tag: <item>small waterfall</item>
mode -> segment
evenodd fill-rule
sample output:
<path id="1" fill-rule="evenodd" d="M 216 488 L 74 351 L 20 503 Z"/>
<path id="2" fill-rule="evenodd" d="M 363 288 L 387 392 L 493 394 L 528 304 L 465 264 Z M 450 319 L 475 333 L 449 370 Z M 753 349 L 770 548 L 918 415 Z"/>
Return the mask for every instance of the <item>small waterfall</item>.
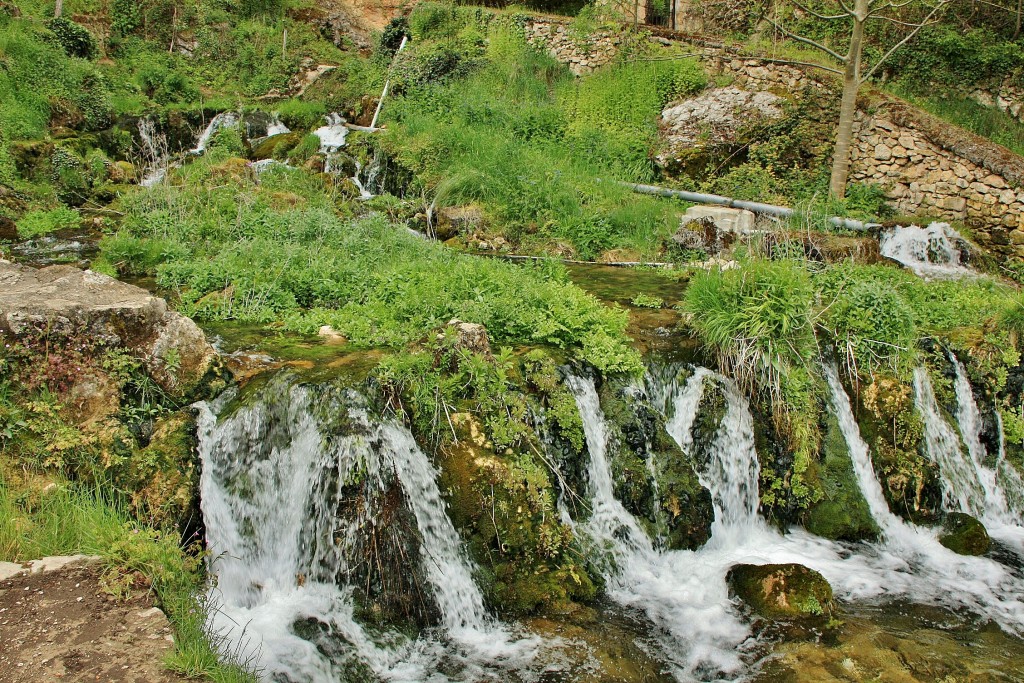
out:
<path id="1" fill-rule="evenodd" d="M 999 410 L 995 410 L 999 440 L 999 448 L 996 463 L 997 478 L 1006 493 L 1007 504 L 1017 519 L 1024 519 L 1024 478 L 1016 467 L 1007 460 L 1005 448 L 1005 436 L 1002 416 Z"/>
<path id="2" fill-rule="evenodd" d="M 240 123 L 240 119 L 238 114 L 234 112 L 223 112 L 216 115 L 209 123 L 200 135 L 195 147 L 188 154 L 196 155 L 200 155 L 204 153 L 211 140 L 216 133 L 221 130 L 227 128 L 237 127 Z"/>
<path id="3" fill-rule="evenodd" d="M 272 116 L 271 120 L 268 126 L 264 137 L 269 137 L 289 133 L 292 131 L 279 119 L 279 114 L 275 112 Z"/>
<path id="4" fill-rule="evenodd" d="M 408 431 L 396 422 L 375 420 L 368 415 L 360 397 L 349 391 L 342 401 L 327 402 L 309 389 L 276 377 L 253 405 L 217 420 L 221 404 L 199 404 L 202 506 L 213 578 L 211 627 L 225 636 L 228 650 L 258 661 L 270 680 L 329 682 L 346 679 L 343 670 L 354 662 L 365 664 L 385 680 L 410 681 L 433 680 L 442 660 L 462 670 L 452 680 L 502 680 L 504 667 L 528 666 L 537 648 L 536 640 L 514 640 L 505 628 L 488 615 L 458 535 L 447 515 L 436 481 L 437 472 Z M 383 491 L 388 473 L 394 471 L 421 534 L 421 563 L 442 617 L 443 636 L 434 638 L 429 632 L 413 642 L 396 633 L 370 634 L 355 620 L 351 588 L 343 583 L 350 568 L 347 556 L 373 511 L 366 503 L 351 519 L 337 516 L 343 482 L 365 481 L 370 490 Z M 344 432 L 325 432 L 316 416 L 326 411 L 346 414 Z M 298 635 L 300 623 L 312 620 L 330 644 Z"/>
<path id="5" fill-rule="evenodd" d="M 141 142 L 142 157 L 145 163 L 145 170 L 139 184 L 144 187 L 151 187 L 161 182 L 166 176 L 169 164 L 169 153 L 167 139 L 165 134 L 157 131 L 155 122 L 149 116 L 138 120 L 138 131 Z"/>
<path id="6" fill-rule="evenodd" d="M 935 222 L 924 228 L 915 225 L 894 227 L 885 232 L 880 239 L 880 249 L 882 255 L 905 265 L 920 277 L 934 277 L 943 278 L 960 277 L 973 273 L 971 269 L 961 264 L 961 250 L 959 244 L 964 239 L 946 223 Z"/>
<path id="7" fill-rule="evenodd" d="M 923 603 L 969 609 L 1016 633 L 1024 633 L 1024 585 L 1020 577 L 990 559 L 958 556 L 939 544 L 935 532 L 908 525 L 889 511 L 847 397 L 834 373 L 826 372 L 838 418 L 853 457 L 857 479 L 886 538 L 881 544 L 840 545 L 793 527 L 784 535 L 767 526 L 756 514 L 758 469 L 753 434 L 753 419 L 745 399 L 732 382 L 706 369 L 697 369 L 685 383 L 677 382 L 677 372 L 653 371 L 647 377 L 648 392 L 655 404 L 665 408 L 670 433 L 685 451 L 693 446 L 692 426 L 704 392 L 714 385 L 726 397 L 727 407 L 700 479 L 712 491 L 716 517 L 711 540 L 699 551 L 657 551 L 641 528 L 613 496 L 613 481 L 607 453 L 607 429 L 592 380 L 568 378 L 583 420 L 591 460 L 589 474 L 594 515 L 580 530 L 592 538 L 597 553 L 607 553 L 603 566 L 610 597 L 620 604 L 642 610 L 663 632 L 663 655 L 676 666 L 672 671 L 680 681 L 733 679 L 742 676 L 754 643 L 729 598 L 724 576 L 733 564 L 801 563 L 824 574 L 842 600 L 871 600 L 902 597 Z"/>
<path id="8" fill-rule="evenodd" d="M 621 605 L 642 610 L 664 634 L 663 654 L 673 663 L 675 676 L 680 680 L 699 680 L 739 674 L 744 668 L 742 647 L 748 638 L 748 630 L 733 611 L 724 580 L 725 568 L 701 561 L 697 553 L 690 551 L 658 552 L 638 522 L 615 497 L 611 468 L 607 454 L 608 438 L 607 427 L 594 381 L 571 375 L 565 382 L 574 395 L 582 418 L 590 461 L 588 467 L 592 514 L 581 530 L 595 543 L 598 561 L 604 569 L 609 596 Z"/>

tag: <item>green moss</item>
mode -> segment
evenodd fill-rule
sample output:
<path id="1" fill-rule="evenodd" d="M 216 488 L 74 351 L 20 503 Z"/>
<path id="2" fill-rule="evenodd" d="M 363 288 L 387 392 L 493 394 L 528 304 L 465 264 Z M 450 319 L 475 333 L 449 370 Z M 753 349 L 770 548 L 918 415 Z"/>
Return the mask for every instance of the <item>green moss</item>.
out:
<path id="1" fill-rule="evenodd" d="M 578 559 L 571 530 L 559 521 L 549 474 L 531 455 L 514 453 L 501 456 L 495 454 L 478 421 L 466 414 L 455 414 L 453 422 L 460 435 L 459 441 L 442 448 L 441 484 L 449 498 L 453 522 L 468 535 L 470 554 L 484 573 L 482 584 L 488 599 L 506 613 L 516 615 L 563 610 L 573 601 L 584 601 L 593 599 L 596 589 L 588 573 Z"/>
<path id="2" fill-rule="evenodd" d="M 943 530 L 939 537 L 939 542 L 947 548 L 961 555 L 983 555 L 988 551 L 991 544 L 988 532 L 980 521 L 969 515 L 957 512 L 950 512 L 945 515 L 942 526 Z"/>
<path id="3" fill-rule="evenodd" d="M 798 564 L 760 565 L 741 564 L 730 568 L 727 578 L 731 594 L 739 596 L 753 612 L 770 619 L 793 620 L 817 619 L 832 615 L 836 609 L 832 589 L 828 582 L 820 573 Z"/>
<path id="4" fill-rule="evenodd" d="M 820 463 L 819 476 L 825 498 L 808 508 L 804 521 L 806 527 L 810 532 L 829 539 L 853 541 L 868 540 L 877 537 L 879 530 L 872 516 L 857 482 L 847 445 L 835 417 L 829 412 L 827 416 Z"/>

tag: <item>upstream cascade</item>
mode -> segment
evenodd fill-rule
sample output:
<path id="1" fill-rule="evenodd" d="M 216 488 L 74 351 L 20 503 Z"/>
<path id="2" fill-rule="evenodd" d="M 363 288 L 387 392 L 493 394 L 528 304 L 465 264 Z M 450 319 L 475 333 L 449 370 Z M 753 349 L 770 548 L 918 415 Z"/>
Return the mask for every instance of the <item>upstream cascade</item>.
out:
<path id="1" fill-rule="evenodd" d="M 203 467 L 201 489 L 212 576 L 213 628 L 225 637 L 225 650 L 245 660 L 253 660 L 274 680 L 323 682 L 344 680 L 354 667 L 367 666 L 377 675 L 392 681 L 426 681 L 441 667 L 460 671 L 452 680 L 503 680 L 502 669 L 529 665 L 537 644 L 531 639 L 515 639 L 508 629 L 488 614 L 456 531 L 447 516 L 436 481 L 437 471 L 406 429 L 397 422 L 372 418 L 359 394 L 348 392 L 325 399 L 317 390 L 291 383 L 288 377 L 278 377 L 250 405 L 218 418 L 228 398 L 213 405 L 200 404 L 200 449 Z M 393 472 L 415 519 L 421 541 L 421 565 L 441 617 L 438 628 L 415 641 L 393 633 L 368 632 L 355 619 L 352 592 L 344 579 L 351 569 L 351 549 L 374 510 L 367 506 L 348 518 L 338 515 L 342 483 L 364 478 L 371 490 L 382 491 Z M 324 430 L 323 412 L 339 417 L 343 427 Z"/>

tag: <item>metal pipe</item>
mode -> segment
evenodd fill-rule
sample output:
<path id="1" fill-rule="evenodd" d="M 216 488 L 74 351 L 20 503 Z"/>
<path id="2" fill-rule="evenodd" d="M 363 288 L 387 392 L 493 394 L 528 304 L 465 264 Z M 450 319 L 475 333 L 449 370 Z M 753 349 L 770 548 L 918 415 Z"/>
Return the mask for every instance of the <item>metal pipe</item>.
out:
<path id="1" fill-rule="evenodd" d="M 370 129 L 376 129 L 378 120 L 384 100 L 388 92 L 390 84 L 390 72 L 397 57 L 404 48 L 408 40 L 408 36 L 404 34 L 401 43 L 392 60 L 388 70 L 389 75 L 385 82 L 381 97 L 378 102 L 375 112 L 370 125 Z"/>
<path id="2" fill-rule="evenodd" d="M 792 208 L 773 205 L 757 202 L 735 199 L 717 195 L 670 189 L 657 186 L 624 182 L 619 183 L 639 193 L 679 199 L 686 201 L 703 204 L 717 205 L 746 210 L 756 213 L 786 218 L 796 215 Z M 828 218 L 828 222 L 835 227 L 858 231 L 864 231 L 882 227 L 877 223 L 867 223 L 853 219 L 835 216 Z"/>

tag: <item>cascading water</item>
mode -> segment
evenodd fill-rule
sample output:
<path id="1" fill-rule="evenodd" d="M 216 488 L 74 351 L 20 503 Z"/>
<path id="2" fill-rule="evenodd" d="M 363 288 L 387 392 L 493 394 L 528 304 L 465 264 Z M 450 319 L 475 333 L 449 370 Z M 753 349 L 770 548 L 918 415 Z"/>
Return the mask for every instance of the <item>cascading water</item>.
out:
<path id="1" fill-rule="evenodd" d="M 344 433 L 324 432 L 315 414 L 324 410 L 308 388 L 288 384 L 287 378 L 277 378 L 264 391 L 257 402 L 219 420 L 215 413 L 222 405 L 199 404 L 202 504 L 213 578 L 211 627 L 225 638 L 224 649 L 243 659 L 255 660 L 270 680 L 326 682 L 346 679 L 347 666 L 367 666 L 383 679 L 400 681 L 449 680 L 436 673 L 442 660 L 460 671 L 453 680 L 502 680 L 503 667 L 528 666 L 538 645 L 534 640 L 514 640 L 506 629 L 488 615 L 456 532 L 448 518 L 436 482 L 436 471 L 408 431 L 396 422 L 371 420 L 357 395 L 349 394 L 344 402 L 326 406 L 347 415 Z M 372 510 L 366 508 L 349 520 L 337 517 L 341 482 L 363 478 L 373 490 L 382 491 L 388 471 L 394 471 L 419 529 L 423 570 L 441 615 L 442 632 L 411 641 L 395 633 L 371 633 L 356 622 L 351 589 L 342 582 L 351 568 L 348 553 Z M 302 623 L 315 622 L 316 638 L 303 633 Z"/>
<path id="2" fill-rule="evenodd" d="M 196 155 L 200 155 L 204 153 L 211 140 L 216 133 L 223 129 L 235 127 L 239 126 L 240 120 L 238 114 L 234 112 L 223 112 L 216 115 L 209 123 L 200 135 L 195 147 L 188 154 Z"/>
<path id="3" fill-rule="evenodd" d="M 157 131 L 155 122 L 149 116 L 138 120 L 138 131 L 141 142 L 142 156 L 145 162 L 145 170 L 139 184 L 144 187 L 151 187 L 161 182 L 166 176 L 169 163 L 169 153 L 166 135 Z"/>
<path id="4" fill-rule="evenodd" d="M 578 528 L 592 539 L 607 581 L 609 596 L 622 605 L 642 610 L 662 632 L 663 652 L 679 680 L 735 679 L 744 675 L 746 655 L 755 648 L 747 627 L 729 599 L 724 575 L 734 564 L 801 563 L 824 574 L 842 600 L 875 600 L 898 597 L 955 608 L 968 608 L 1014 632 L 1024 632 L 1024 584 L 1006 568 L 986 558 L 961 557 L 942 547 L 931 532 L 910 527 L 889 512 L 847 399 L 838 382 L 832 385 L 837 414 L 852 449 L 859 481 L 887 541 L 849 548 L 792 528 L 785 536 L 768 527 L 757 515 L 758 470 L 752 418 L 745 399 L 732 382 L 705 369 L 697 369 L 685 383 L 657 379 L 662 373 L 649 374 L 647 387 L 656 404 L 666 408 L 670 433 L 686 452 L 693 444 L 692 426 L 703 394 L 712 386 L 726 398 L 727 411 L 716 434 L 701 479 L 712 493 L 716 517 L 711 540 L 699 551 L 657 551 L 639 524 L 614 497 L 611 469 L 607 457 L 607 428 L 593 381 L 575 376 L 567 379 L 583 418 L 590 461 L 589 470 L 592 517 Z"/>
<path id="5" fill-rule="evenodd" d="M 982 521 L 992 536 L 1024 551 L 1024 519 L 1019 504 L 1024 494 L 1020 475 L 1012 464 L 1006 461 L 1004 452 L 991 460 L 981 438 L 982 418 L 963 364 L 954 355 L 949 354 L 955 373 L 954 387 L 957 403 L 957 422 L 960 434 L 945 420 L 939 409 L 927 370 L 922 367 L 916 369 L 914 376 L 916 402 L 924 423 L 927 449 L 930 457 L 939 465 L 943 486 L 943 500 L 946 508 L 971 514 Z"/>
<path id="6" fill-rule="evenodd" d="M 896 227 L 888 230 L 880 237 L 880 250 L 882 255 L 905 265 L 920 277 L 950 278 L 960 277 L 973 273 L 971 269 L 961 264 L 961 250 L 957 242 L 962 242 L 962 237 L 946 223 L 935 222 L 924 228 L 914 225 Z"/>

